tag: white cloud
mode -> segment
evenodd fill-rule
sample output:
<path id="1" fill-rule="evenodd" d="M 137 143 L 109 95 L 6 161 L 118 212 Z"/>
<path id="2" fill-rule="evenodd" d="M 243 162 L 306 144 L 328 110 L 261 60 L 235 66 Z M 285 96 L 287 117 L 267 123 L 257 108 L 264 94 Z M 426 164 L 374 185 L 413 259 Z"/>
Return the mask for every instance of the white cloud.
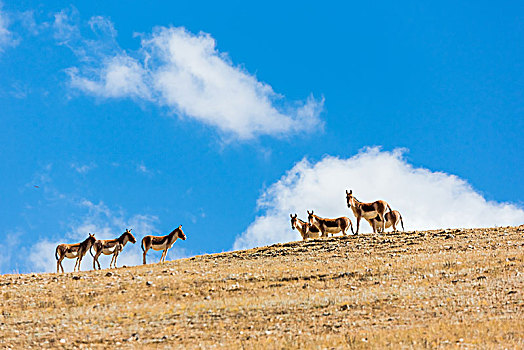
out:
<path id="1" fill-rule="evenodd" d="M 17 231 L 15 232 L 7 232 L 0 243 L 0 250 L 3 254 L 0 254 L 0 270 L 3 273 L 17 273 L 18 265 L 13 263 L 14 261 L 14 255 L 20 254 L 20 238 L 22 235 L 22 233 Z"/>
<path id="2" fill-rule="evenodd" d="M 98 76 L 95 80 L 87 78 L 80 73 L 78 68 L 70 68 L 66 71 L 70 77 L 71 86 L 97 96 L 109 98 L 128 97 L 150 99 L 150 92 L 144 81 L 144 72 L 137 61 L 128 56 L 122 55 L 120 56 L 110 57 L 106 58 L 102 68 L 94 73 Z"/>
<path id="3" fill-rule="evenodd" d="M 71 166 L 71 168 L 81 174 L 85 174 L 91 170 L 95 168 L 96 168 L 96 164 L 93 163 L 89 164 L 84 164 L 72 163 Z"/>
<path id="4" fill-rule="evenodd" d="M 151 101 L 161 106 L 166 106 L 177 115 L 194 119 L 202 123 L 216 128 L 226 135 L 244 139 L 250 139 L 260 135 L 279 136 L 322 128 L 323 124 L 319 117 L 323 107 L 324 100 L 317 100 L 311 96 L 306 101 L 289 103 L 268 84 L 258 81 L 256 77 L 240 67 L 233 64 L 226 54 L 219 52 L 211 35 L 205 33 L 193 34 L 182 27 L 174 28 L 158 27 L 151 34 L 143 37 L 140 48 L 134 57 L 118 47 L 115 40 L 116 34 L 109 20 L 99 17 L 90 20 L 91 27 L 103 33 L 97 42 L 81 39 L 73 49 L 82 61 L 89 62 L 83 66 L 68 68 L 71 86 L 92 95 L 103 98 L 117 98 L 128 97 L 137 100 Z M 70 42 L 79 27 L 71 27 L 64 12 L 56 15 L 57 39 L 63 43 Z"/>
<path id="5" fill-rule="evenodd" d="M 75 18 L 79 15 L 78 14 L 77 10 L 73 8 L 69 9 L 64 9 L 58 13 L 54 14 L 54 21 L 52 26 L 54 31 L 54 37 L 60 45 L 65 45 L 71 42 L 79 39 L 80 35 L 79 29 L 75 22 Z"/>
<path id="6" fill-rule="evenodd" d="M 136 171 L 144 174 L 152 175 L 153 173 L 154 172 L 147 168 L 143 162 L 142 162 L 136 165 Z"/>
<path id="7" fill-rule="evenodd" d="M 369 202 L 379 199 L 386 200 L 392 208 L 400 211 L 403 217 L 406 230 L 415 230 L 460 227 L 487 227 L 522 224 L 524 220 L 524 210 L 512 204 L 488 201 L 465 181 L 456 176 L 440 172 L 433 172 L 427 169 L 414 167 L 403 158 L 404 150 L 398 149 L 391 152 L 385 152 L 376 147 L 365 149 L 349 159 L 327 156 L 317 163 L 313 164 L 304 159 L 298 163 L 277 182 L 270 186 L 259 199 L 258 206 L 264 211 L 234 243 L 234 250 L 300 239 L 299 233 L 290 229 L 289 213 L 298 213 L 299 217 L 306 219 L 306 210 L 314 210 L 316 214 L 326 217 L 346 216 L 356 223 L 353 213 L 347 207 L 345 196 L 345 189 L 352 189 L 359 200 Z M 373 232 L 368 224 L 362 219 L 360 232 Z"/>
<path id="8" fill-rule="evenodd" d="M 0 2 L 0 54 L 7 47 L 16 45 L 17 41 L 14 37 L 12 32 L 8 28 L 10 22 L 9 18 L 7 14 L 3 8 L 2 2 Z"/>

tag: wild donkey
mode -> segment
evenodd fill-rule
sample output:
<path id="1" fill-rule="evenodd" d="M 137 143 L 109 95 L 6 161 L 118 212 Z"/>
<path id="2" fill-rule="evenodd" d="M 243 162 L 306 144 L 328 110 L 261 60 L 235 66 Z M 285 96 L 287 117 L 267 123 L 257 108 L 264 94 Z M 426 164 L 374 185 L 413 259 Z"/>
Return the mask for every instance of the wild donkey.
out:
<path id="1" fill-rule="evenodd" d="M 161 257 L 160 262 L 164 262 L 167 254 L 167 250 L 171 247 L 178 238 L 186 241 L 186 236 L 182 230 L 182 225 L 181 225 L 169 234 L 164 236 L 151 236 L 153 235 L 145 236 L 142 240 L 141 245 L 143 252 L 143 264 L 146 264 L 146 257 L 147 251 L 151 248 L 156 251 L 163 250 Z"/>
<path id="2" fill-rule="evenodd" d="M 94 257 L 93 263 L 93 267 L 96 271 L 96 267 L 95 263 L 98 264 L 98 269 L 102 269 L 98 260 L 98 259 L 101 254 L 108 255 L 113 255 L 110 263 L 109 268 L 113 265 L 116 269 L 117 258 L 119 254 L 123 249 L 127 242 L 136 243 L 136 238 L 131 234 L 131 230 L 127 229 L 119 238 L 108 240 L 96 240 L 92 247 L 96 250 L 94 256 L 90 248 L 90 254 Z"/>
<path id="3" fill-rule="evenodd" d="M 309 225 L 309 223 L 305 222 L 300 219 L 297 218 L 297 214 L 295 212 L 295 215 L 290 214 L 291 220 L 291 224 L 293 231 L 296 227 L 297 230 L 301 235 L 304 241 L 309 238 L 315 239 L 313 238 L 319 238 L 320 236 L 320 232 L 318 228 L 314 226 Z"/>
<path id="4" fill-rule="evenodd" d="M 386 212 L 386 208 L 392 211 L 388 203 L 382 200 L 378 200 L 374 202 L 370 203 L 365 203 L 361 202 L 353 196 L 351 189 L 348 193 L 346 189 L 346 194 L 347 204 L 348 208 L 352 209 L 357 221 L 357 226 L 356 235 L 359 231 L 359 226 L 361 218 L 364 217 L 370 224 L 373 228 L 373 232 L 376 233 L 376 227 L 369 221 L 379 215 L 381 225 L 382 233 L 384 230 L 385 223 L 384 216 Z"/>
<path id="5" fill-rule="evenodd" d="M 60 267 L 63 274 L 64 270 L 61 263 L 64 258 L 77 258 L 73 271 L 74 272 L 78 265 L 78 271 L 80 271 L 81 262 L 83 257 L 92 246 L 96 240 L 94 234 L 89 233 L 89 237 L 81 243 L 69 244 L 61 244 L 57 246 L 55 253 L 55 257 L 57 261 L 57 273 L 60 272 Z"/>
<path id="6" fill-rule="evenodd" d="M 385 229 L 386 229 L 392 226 L 393 228 L 393 232 L 397 232 L 396 226 L 400 223 L 402 227 L 402 230 L 405 231 L 404 229 L 402 216 L 401 215 L 399 211 L 393 210 L 394 211 L 390 211 L 385 214 Z M 373 219 L 367 221 L 373 226 L 376 225 L 380 225 L 380 218 L 378 215 Z M 379 233 L 384 231 L 378 230 L 378 231 Z"/>
<path id="7" fill-rule="evenodd" d="M 308 220 L 310 227 L 313 226 L 317 227 L 320 231 L 322 237 L 328 237 L 328 232 L 333 234 L 341 232 L 345 235 L 349 227 L 351 229 L 352 233 L 354 233 L 352 223 L 350 219 L 346 217 L 341 217 L 334 219 L 322 218 L 314 215 L 314 211 L 308 212 Z"/>

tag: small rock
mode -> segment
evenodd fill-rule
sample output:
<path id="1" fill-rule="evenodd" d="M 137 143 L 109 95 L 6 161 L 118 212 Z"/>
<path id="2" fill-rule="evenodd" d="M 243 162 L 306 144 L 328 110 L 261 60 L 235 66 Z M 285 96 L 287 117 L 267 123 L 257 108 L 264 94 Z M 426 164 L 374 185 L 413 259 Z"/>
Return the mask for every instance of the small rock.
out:
<path id="1" fill-rule="evenodd" d="M 61 338 L 59 342 L 63 344 L 67 343 L 66 342 L 66 341 L 63 337 L 62 340 Z"/>
<path id="2" fill-rule="evenodd" d="M 80 280 L 81 277 L 79 276 L 73 276 L 72 279 L 75 280 Z"/>
<path id="3" fill-rule="evenodd" d="M 152 282 L 148 281 L 146 281 L 146 286 L 151 286 L 154 284 Z"/>
<path id="4" fill-rule="evenodd" d="M 111 272 L 107 272 L 105 276 L 108 277 L 114 276 L 113 275 L 113 273 Z"/>

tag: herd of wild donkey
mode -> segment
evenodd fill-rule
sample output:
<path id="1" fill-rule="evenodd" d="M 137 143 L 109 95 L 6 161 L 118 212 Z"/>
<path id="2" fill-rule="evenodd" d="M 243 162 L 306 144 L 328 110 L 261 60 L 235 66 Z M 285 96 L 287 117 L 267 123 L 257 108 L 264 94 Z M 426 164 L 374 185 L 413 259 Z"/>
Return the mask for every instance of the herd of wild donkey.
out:
<path id="1" fill-rule="evenodd" d="M 341 232 L 344 236 L 350 227 L 353 234 L 358 234 L 360 222 L 363 217 L 371 225 L 374 233 L 381 232 L 392 226 L 394 231 L 399 223 L 404 227 L 401 214 L 397 211 L 390 208 L 389 204 L 381 199 L 371 203 L 363 203 L 353 196 L 352 190 L 346 191 L 347 206 L 351 209 L 356 218 L 357 226 L 355 233 L 351 220 L 347 217 L 341 217 L 333 219 L 322 218 L 308 211 L 308 222 L 301 221 L 296 215 L 290 214 L 292 230 L 297 229 L 304 240 L 311 238 L 327 237 L 329 233 L 333 234 Z M 89 251 L 93 257 L 93 268 L 101 269 L 98 259 L 101 254 L 112 255 L 110 266 L 116 267 L 116 261 L 119 254 L 123 249 L 127 242 L 137 243 L 130 229 L 126 230 L 119 238 L 108 240 L 97 240 L 92 233 L 84 242 L 72 244 L 61 244 L 56 247 L 55 255 L 57 262 L 57 272 L 65 272 L 61 263 L 64 258 L 77 258 L 73 271 L 80 270 L 80 266 L 83 256 Z M 142 240 L 141 245 L 143 252 L 143 263 L 146 264 L 146 254 L 149 249 L 163 251 L 159 262 L 164 262 L 168 250 L 178 238 L 187 240 L 181 225 L 166 236 L 145 236 Z M 92 248 L 96 252 L 93 256 Z"/>

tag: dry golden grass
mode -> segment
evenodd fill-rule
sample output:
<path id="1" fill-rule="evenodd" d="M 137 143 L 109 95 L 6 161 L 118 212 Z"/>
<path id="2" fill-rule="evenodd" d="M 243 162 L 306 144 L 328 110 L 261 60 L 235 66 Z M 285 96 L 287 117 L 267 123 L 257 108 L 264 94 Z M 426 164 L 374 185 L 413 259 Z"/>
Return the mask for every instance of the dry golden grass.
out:
<path id="1" fill-rule="evenodd" d="M 364 235 L 295 242 L 242 251 L 202 256 L 159 264 L 107 270 L 60 274 L 0 275 L 0 347 L 17 349 L 26 348 L 243 348 L 251 349 L 338 348 L 524 348 L 524 233 L 520 228 L 504 228 L 464 230 L 444 230 L 377 235 Z"/>

